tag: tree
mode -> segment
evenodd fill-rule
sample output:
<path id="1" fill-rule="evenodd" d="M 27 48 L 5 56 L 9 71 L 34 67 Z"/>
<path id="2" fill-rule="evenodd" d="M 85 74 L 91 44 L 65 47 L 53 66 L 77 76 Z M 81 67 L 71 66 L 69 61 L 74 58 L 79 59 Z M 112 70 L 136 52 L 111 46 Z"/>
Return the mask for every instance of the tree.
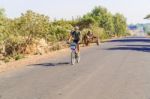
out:
<path id="1" fill-rule="evenodd" d="M 14 56 L 14 55 L 23 53 L 25 52 L 27 47 L 33 43 L 34 43 L 33 41 L 39 38 L 47 38 L 47 35 L 49 31 L 49 19 L 48 17 L 41 14 L 36 13 L 30 10 L 24 14 L 20 15 L 22 16 L 18 18 L 11 20 L 13 19 L 6 20 L 5 33 L 7 34 L 7 38 L 5 40 L 6 55 L 10 55 Z"/>
<path id="2" fill-rule="evenodd" d="M 90 12 L 84 15 L 79 22 L 79 26 L 83 29 L 86 28 L 90 28 L 90 26 L 97 26 L 95 27 L 99 26 L 99 28 L 103 28 L 105 33 L 106 37 L 111 37 L 116 32 L 117 35 L 121 35 L 126 32 L 126 28 L 127 24 L 126 25 L 126 20 L 123 15 L 119 14 L 119 13 L 115 15 L 112 15 L 106 8 L 99 6 L 96 7 Z"/>
<path id="3" fill-rule="evenodd" d="M 27 38 L 27 43 L 33 42 L 32 41 L 33 39 L 38 38 L 46 38 L 47 35 L 49 31 L 49 17 L 45 16 L 41 14 L 36 13 L 30 10 L 29 9 L 26 13 L 21 15 L 22 16 L 17 19 L 16 20 L 16 21 L 18 28 L 19 32 L 20 30 L 20 35 L 25 36 L 23 37 Z"/>
<path id="4" fill-rule="evenodd" d="M 113 17 L 111 13 L 107 13 L 106 15 L 103 15 L 101 20 L 100 21 L 100 25 L 99 23 L 100 27 L 104 28 L 104 29 L 107 33 L 112 34 L 114 32 L 114 28 Z"/>
<path id="5" fill-rule="evenodd" d="M 84 15 L 82 19 L 79 21 L 77 25 L 79 26 L 81 30 L 85 28 L 89 28 L 96 23 L 96 21 L 91 15 L 90 17 L 87 13 L 87 15 Z"/>
<path id="6" fill-rule="evenodd" d="M 115 30 L 115 35 L 120 36 L 126 34 L 127 27 L 126 18 L 122 15 L 118 13 L 116 15 L 115 13 L 114 20 L 114 30 L 115 28 L 114 32 Z"/>
<path id="7" fill-rule="evenodd" d="M 53 24 L 50 26 L 49 34 L 50 38 L 49 36 L 49 41 L 56 41 L 54 42 L 58 41 L 62 41 L 67 39 L 68 37 L 68 35 L 71 29 L 72 31 L 73 27 L 71 24 L 72 24 L 71 21 L 67 21 L 67 20 L 62 19 L 60 20 L 57 21 L 57 20 L 51 23 Z"/>
<path id="8" fill-rule="evenodd" d="M 99 25 L 102 29 L 103 27 L 105 31 L 109 33 L 114 31 L 113 20 L 113 15 L 109 12 L 108 12 L 106 8 L 99 6 L 96 7 L 92 10 L 91 15 L 95 20 L 97 22 L 98 22 Z"/>

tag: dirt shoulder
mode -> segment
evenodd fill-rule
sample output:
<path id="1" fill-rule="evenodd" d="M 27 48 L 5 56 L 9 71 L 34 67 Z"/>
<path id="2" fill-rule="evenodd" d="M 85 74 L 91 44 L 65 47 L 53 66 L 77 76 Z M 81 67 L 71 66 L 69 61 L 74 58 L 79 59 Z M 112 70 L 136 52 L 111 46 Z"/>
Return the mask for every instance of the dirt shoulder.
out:
<path id="1" fill-rule="evenodd" d="M 55 51 L 41 55 L 36 55 L 28 56 L 24 58 L 17 61 L 10 62 L 2 65 L 0 65 L 0 73 L 2 73 L 7 72 L 12 70 L 17 69 L 24 67 L 28 65 L 38 63 L 43 61 L 41 60 L 44 60 L 48 58 L 56 58 L 65 53 L 68 54 L 69 54 L 69 51 L 71 51 L 67 48 L 63 49 L 60 50 L 56 51 Z"/>

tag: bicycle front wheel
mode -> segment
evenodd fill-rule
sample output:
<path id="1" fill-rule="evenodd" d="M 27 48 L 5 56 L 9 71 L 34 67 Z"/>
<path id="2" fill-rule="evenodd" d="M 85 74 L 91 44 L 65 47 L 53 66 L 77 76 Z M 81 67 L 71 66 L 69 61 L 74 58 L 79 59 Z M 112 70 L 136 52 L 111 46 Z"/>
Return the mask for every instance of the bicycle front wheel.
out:
<path id="1" fill-rule="evenodd" d="M 80 61 L 80 54 L 77 54 L 76 52 L 76 60 L 78 64 Z"/>

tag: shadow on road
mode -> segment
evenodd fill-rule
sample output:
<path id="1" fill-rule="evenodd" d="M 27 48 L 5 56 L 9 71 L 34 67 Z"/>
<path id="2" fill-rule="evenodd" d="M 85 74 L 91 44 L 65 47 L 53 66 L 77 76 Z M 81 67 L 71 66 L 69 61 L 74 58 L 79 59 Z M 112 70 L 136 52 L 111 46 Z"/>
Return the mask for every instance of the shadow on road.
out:
<path id="1" fill-rule="evenodd" d="M 150 45 L 146 47 L 146 45 L 138 46 L 139 45 L 136 45 L 132 46 L 125 46 L 119 47 L 109 48 L 106 50 L 130 50 L 137 51 L 146 52 L 150 52 Z M 135 46 L 136 46 L 136 47 L 135 48 Z M 144 46 L 144 47 L 143 48 L 143 46 Z"/>
<path id="2" fill-rule="evenodd" d="M 130 50 L 137 51 L 146 52 L 150 52 L 150 44 L 143 44 L 146 43 L 150 43 L 150 38 L 140 37 L 127 37 L 127 38 L 115 40 L 109 41 L 110 42 L 114 43 L 112 42 L 117 42 L 126 43 L 121 45 L 115 45 L 117 46 L 110 48 L 105 49 L 107 50 Z M 131 41 L 132 44 L 130 44 Z M 136 44 L 139 43 L 141 44 Z M 134 43 L 135 41 L 135 45 Z"/>
<path id="3" fill-rule="evenodd" d="M 108 42 L 141 42 L 150 43 L 150 38 L 140 37 L 127 37 L 123 39 L 112 40 Z"/>
<path id="4" fill-rule="evenodd" d="M 69 65 L 71 63 L 67 62 L 61 62 L 57 63 L 45 63 L 35 64 L 29 65 L 32 66 L 44 66 L 48 67 L 53 66 L 58 66 Z"/>

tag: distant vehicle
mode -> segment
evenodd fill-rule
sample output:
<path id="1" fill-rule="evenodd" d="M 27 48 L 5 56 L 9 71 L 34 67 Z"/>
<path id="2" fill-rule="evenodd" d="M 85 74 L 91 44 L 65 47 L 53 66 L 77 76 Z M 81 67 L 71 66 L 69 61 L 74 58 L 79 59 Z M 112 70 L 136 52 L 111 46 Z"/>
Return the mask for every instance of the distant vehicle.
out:
<path id="1" fill-rule="evenodd" d="M 100 39 L 96 36 L 94 34 L 90 35 L 87 34 L 83 35 L 82 41 L 84 45 L 85 44 L 87 46 L 91 43 L 97 43 L 95 44 L 100 45 Z"/>
<path id="2" fill-rule="evenodd" d="M 138 27 L 135 25 L 131 25 L 127 27 L 129 28 L 127 29 L 132 30 L 136 30 Z"/>

